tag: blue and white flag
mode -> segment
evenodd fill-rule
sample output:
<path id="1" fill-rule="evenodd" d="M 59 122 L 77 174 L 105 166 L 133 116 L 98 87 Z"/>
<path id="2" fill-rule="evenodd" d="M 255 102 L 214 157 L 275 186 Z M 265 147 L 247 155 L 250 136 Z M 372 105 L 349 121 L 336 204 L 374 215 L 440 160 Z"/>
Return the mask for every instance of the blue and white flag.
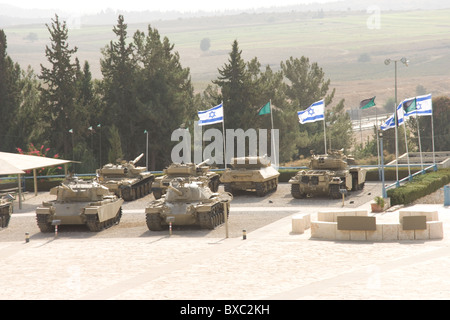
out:
<path id="1" fill-rule="evenodd" d="M 391 115 L 380 127 L 381 130 L 384 131 L 393 128 L 395 128 L 395 124 L 394 115 Z"/>
<path id="2" fill-rule="evenodd" d="M 208 125 L 223 122 L 223 105 L 222 103 L 208 110 L 204 111 L 198 111 L 199 122 L 198 123 L 199 126 Z"/>
<path id="3" fill-rule="evenodd" d="M 299 121 L 302 124 L 324 120 L 324 114 L 325 106 L 324 101 L 323 99 L 319 101 L 314 103 L 304 111 L 298 111 L 298 115 Z"/>
<path id="4" fill-rule="evenodd" d="M 384 131 L 393 128 L 395 128 L 396 125 L 395 122 L 394 114 L 393 113 L 385 122 L 385 123 L 380 126 L 380 129 Z M 404 115 L 403 102 L 401 102 L 397 107 L 397 125 L 402 125 L 404 122 Z"/>
<path id="5" fill-rule="evenodd" d="M 429 95 L 420 96 L 416 97 L 416 115 L 419 116 L 425 116 L 432 115 L 432 99 L 431 94 L 427 94 Z"/>

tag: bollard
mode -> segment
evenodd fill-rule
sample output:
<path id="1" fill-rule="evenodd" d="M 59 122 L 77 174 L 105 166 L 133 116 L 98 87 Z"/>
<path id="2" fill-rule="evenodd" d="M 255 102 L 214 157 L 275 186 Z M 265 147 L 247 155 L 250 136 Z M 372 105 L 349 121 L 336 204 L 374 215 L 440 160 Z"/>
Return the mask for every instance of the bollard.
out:
<path id="1" fill-rule="evenodd" d="M 29 243 L 29 234 L 27 231 L 25 234 L 25 242 L 28 243 Z"/>
<path id="2" fill-rule="evenodd" d="M 246 231 L 244 228 L 243 233 L 243 240 L 246 240 L 247 236 L 246 235 Z"/>
<path id="3" fill-rule="evenodd" d="M 169 237 L 172 236 L 172 224 L 175 220 L 175 217 L 171 216 L 172 217 L 168 217 L 167 216 L 166 221 L 169 225 Z"/>
<path id="4" fill-rule="evenodd" d="M 54 224 L 55 228 L 55 233 L 54 237 L 56 238 L 58 234 L 58 225 L 61 224 L 61 220 L 53 220 L 52 223 L 53 226 Z"/>
<path id="5" fill-rule="evenodd" d="M 450 206 L 450 186 L 446 185 L 445 187 L 444 185 L 444 206 Z"/>

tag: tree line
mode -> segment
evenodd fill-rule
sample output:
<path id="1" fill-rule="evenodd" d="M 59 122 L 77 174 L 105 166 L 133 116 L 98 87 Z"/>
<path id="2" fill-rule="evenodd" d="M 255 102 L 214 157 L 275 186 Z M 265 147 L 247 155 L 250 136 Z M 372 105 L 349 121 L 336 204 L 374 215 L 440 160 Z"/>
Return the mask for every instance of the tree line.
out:
<path id="1" fill-rule="evenodd" d="M 67 24 L 56 15 L 47 26 L 51 43 L 45 47 L 46 62 L 38 74 L 29 67 L 24 70 L 8 56 L 6 34 L 0 29 L 0 111 L 2 118 L 0 129 L 0 151 L 17 152 L 17 148 L 26 149 L 28 145 L 43 146 L 63 158 L 82 162 L 75 168 L 78 173 L 91 172 L 102 165 L 120 158 L 130 160 L 146 151 L 146 142 L 148 134 L 149 170 L 160 170 L 171 163 L 171 151 L 176 142 L 171 142 L 171 134 L 176 128 L 185 127 L 192 131 L 198 111 L 208 109 L 223 102 L 226 129 L 271 129 L 270 115 L 258 115 L 258 110 L 270 100 L 273 107 L 274 127 L 280 130 L 280 161 L 285 162 L 302 156 L 308 156 L 311 149 L 324 152 L 323 121 L 302 125 L 298 123 L 297 112 L 324 98 L 326 104 L 327 140 L 331 139 L 333 149 L 351 149 L 354 143 L 350 118 L 344 110 L 344 100 L 333 103 L 335 90 L 330 88 L 330 83 L 321 67 L 304 56 L 280 62 L 280 68 L 276 71 L 269 66 L 262 66 L 256 57 L 248 61 L 244 61 L 237 39 L 232 44 L 228 59 L 218 70 L 219 76 L 211 82 L 203 92 L 195 94 L 189 68 L 182 66 L 179 54 L 167 37 L 162 37 L 157 30 L 149 25 L 146 31 L 137 30 L 132 36 L 128 34 L 124 17 L 119 15 L 113 30 L 115 37 L 101 49 L 102 56 L 100 60 L 102 79 L 93 79 L 88 61 L 81 63 L 76 56 L 78 48 L 70 46 Z"/>

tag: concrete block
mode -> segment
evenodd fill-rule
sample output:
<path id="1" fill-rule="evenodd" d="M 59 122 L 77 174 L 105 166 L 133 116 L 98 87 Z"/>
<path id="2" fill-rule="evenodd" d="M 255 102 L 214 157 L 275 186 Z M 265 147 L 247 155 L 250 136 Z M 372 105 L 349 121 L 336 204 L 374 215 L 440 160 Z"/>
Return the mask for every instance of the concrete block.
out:
<path id="1" fill-rule="evenodd" d="M 427 226 L 429 229 L 429 238 L 432 239 L 443 239 L 444 237 L 443 222 L 441 221 L 429 221 L 431 222 L 427 222 Z"/>
<path id="2" fill-rule="evenodd" d="M 400 227 L 398 231 L 398 239 L 401 240 L 414 240 L 415 238 L 415 230 L 402 230 L 404 229 Z"/>
<path id="3" fill-rule="evenodd" d="M 327 222 L 335 222 L 335 211 L 319 211 L 318 214 L 318 221 Z"/>
<path id="4" fill-rule="evenodd" d="M 303 234 L 305 229 L 305 223 L 304 218 L 302 214 L 297 214 L 292 216 L 292 232 L 294 233 Z"/>
<path id="5" fill-rule="evenodd" d="M 391 241 L 398 240 L 398 233 L 400 226 L 400 224 L 383 224 L 382 227 L 382 237 L 383 241 Z"/>
<path id="6" fill-rule="evenodd" d="M 355 210 L 356 216 L 368 216 L 368 211 L 366 210 L 357 210 L 356 212 Z"/>
<path id="7" fill-rule="evenodd" d="M 374 231 L 366 231 L 366 237 L 367 241 L 381 241 L 383 240 L 382 225 L 383 224 L 377 224 L 376 226 L 376 230 Z"/>
<path id="8" fill-rule="evenodd" d="M 338 230 L 336 226 L 336 234 L 335 239 L 341 241 L 349 241 L 350 239 L 350 231 L 348 230 Z"/>
<path id="9" fill-rule="evenodd" d="M 427 229 L 419 230 L 414 230 L 414 239 L 417 240 L 430 240 L 429 229 L 427 225 Z"/>
<path id="10" fill-rule="evenodd" d="M 438 221 L 439 219 L 438 215 L 438 211 L 432 211 L 414 210 L 400 210 L 399 213 L 399 219 L 400 223 L 401 223 L 403 216 L 426 216 L 426 220 L 429 221 Z"/>
<path id="11" fill-rule="evenodd" d="M 350 233 L 350 240 L 355 241 L 366 241 L 366 231 L 361 231 L 351 230 Z"/>
<path id="12" fill-rule="evenodd" d="M 337 223 L 333 222 L 313 221 L 315 222 L 311 222 L 311 237 L 314 238 L 324 239 L 331 240 L 335 240 L 336 236 Z"/>

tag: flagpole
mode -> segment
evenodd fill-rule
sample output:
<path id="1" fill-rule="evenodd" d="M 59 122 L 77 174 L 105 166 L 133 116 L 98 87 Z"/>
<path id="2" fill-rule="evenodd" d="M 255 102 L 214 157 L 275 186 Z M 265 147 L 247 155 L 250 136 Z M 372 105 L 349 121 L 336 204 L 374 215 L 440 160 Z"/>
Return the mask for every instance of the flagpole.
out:
<path id="1" fill-rule="evenodd" d="M 272 107 L 271 98 L 269 102 L 270 104 L 270 108 L 271 120 L 272 130 L 271 134 L 272 146 L 271 150 L 272 149 L 271 153 L 272 153 L 274 159 L 274 163 L 277 168 L 277 162 L 275 148 L 275 142 L 273 134 L 274 133 L 273 116 L 272 111 Z"/>
<path id="2" fill-rule="evenodd" d="M 379 143 L 378 126 L 377 109 L 376 105 L 375 107 L 376 113 L 376 127 L 375 125 L 376 130 L 377 144 L 377 161 L 378 167 L 379 177 L 381 176 L 380 171 L 381 173 L 380 162 L 380 147 Z"/>
<path id="3" fill-rule="evenodd" d="M 408 169 L 409 176 L 409 180 L 411 180 L 412 179 L 410 167 L 410 163 L 408 147 L 407 143 L 406 126 L 406 119 L 404 116 L 403 119 L 404 131 L 405 141 L 405 145 L 407 157 Z"/>
<path id="4" fill-rule="evenodd" d="M 433 117 L 433 108 L 431 108 L 431 121 L 432 137 L 432 142 L 433 158 L 433 165 L 436 166 L 435 154 L 435 150 L 434 135 L 434 127 L 433 122 L 434 124 Z M 436 168 L 435 169 L 436 171 Z"/>
<path id="5" fill-rule="evenodd" d="M 324 117 L 323 121 L 324 131 L 324 139 L 325 153 L 323 154 L 328 154 L 327 151 L 326 136 L 326 131 L 325 116 L 325 102 L 324 105 L 324 114 L 323 112 Z"/>
<path id="6" fill-rule="evenodd" d="M 419 125 L 419 119 L 417 115 L 417 112 L 416 114 L 416 118 L 417 126 L 419 147 L 421 161 L 421 165 L 422 173 L 423 173 L 424 166 L 423 164 L 423 160 L 421 144 L 420 128 Z"/>
<path id="7" fill-rule="evenodd" d="M 225 116 L 224 118 L 225 112 L 223 102 L 223 100 L 221 101 L 223 112 L 222 126 L 223 130 L 223 140 L 224 158 L 224 169 L 228 168 L 227 167 L 226 158 L 226 144 L 225 135 L 226 137 L 225 130 L 224 122 Z"/>

